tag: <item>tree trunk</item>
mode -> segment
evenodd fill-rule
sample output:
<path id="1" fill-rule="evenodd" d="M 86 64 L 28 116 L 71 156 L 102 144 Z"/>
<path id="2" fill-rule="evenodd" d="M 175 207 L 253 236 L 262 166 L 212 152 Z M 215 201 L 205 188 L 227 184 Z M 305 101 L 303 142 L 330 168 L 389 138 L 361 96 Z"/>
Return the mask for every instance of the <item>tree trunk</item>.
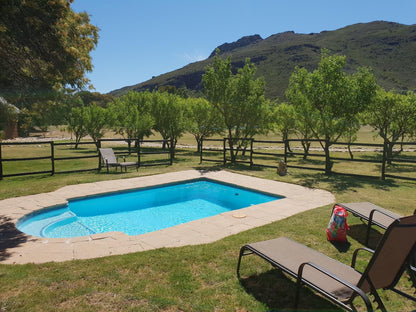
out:
<path id="1" fill-rule="evenodd" d="M 328 139 L 327 141 L 326 139 L 324 148 L 325 154 L 325 174 L 327 175 L 331 175 L 332 165 L 333 167 L 333 162 L 331 162 L 330 157 L 330 150 L 329 152 L 330 145 Z"/>
<path id="2" fill-rule="evenodd" d="M 351 148 L 351 144 L 348 144 L 348 150 L 351 160 L 355 159 L 354 158 Z"/>
<path id="3" fill-rule="evenodd" d="M 303 141 L 302 139 L 301 143 L 303 147 L 304 151 L 303 159 L 306 160 L 308 156 L 311 143 L 307 141 Z"/>
<path id="4" fill-rule="evenodd" d="M 200 153 L 201 151 L 202 140 L 198 140 L 197 143 L 197 152 Z"/>
<path id="5" fill-rule="evenodd" d="M 390 142 L 388 142 L 387 145 L 387 164 L 390 165 L 391 165 L 393 156 L 393 151 L 394 143 Z"/>
<path id="6" fill-rule="evenodd" d="M 233 139 L 231 138 L 229 138 L 229 145 L 230 151 L 231 163 L 234 164 L 235 164 L 236 158 L 235 152 Z"/>

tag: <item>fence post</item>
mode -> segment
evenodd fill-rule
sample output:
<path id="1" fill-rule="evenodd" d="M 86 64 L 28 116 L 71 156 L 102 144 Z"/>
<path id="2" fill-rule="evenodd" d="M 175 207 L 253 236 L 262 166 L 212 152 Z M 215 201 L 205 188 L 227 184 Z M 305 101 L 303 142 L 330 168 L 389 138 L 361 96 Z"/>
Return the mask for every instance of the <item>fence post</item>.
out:
<path id="1" fill-rule="evenodd" d="M 0 180 L 4 179 L 3 178 L 3 174 L 2 159 L 2 144 L 0 141 Z"/>
<path id="2" fill-rule="evenodd" d="M 226 162 L 226 138 L 223 138 L 223 163 L 225 166 Z"/>
<path id="3" fill-rule="evenodd" d="M 250 141 L 250 167 L 254 166 L 253 165 L 253 148 L 254 138 L 251 138 Z"/>
<path id="4" fill-rule="evenodd" d="M 52 141 L 50 142 L 51 154 L 51 164 L 52 170 L 51 175 L 54 175 L 55 173 L 55 166 L 54 149 L 54 141 Z"/>
<path id="5" fill-rule="evenodd" d="M 384 140 L 383 149 L 382 158 L 381 175 L 381 180 L 384 181 L 385 179 L 386 162 L 387 160 L 387 145 L 385 141 Z"/>
<path id="6" fill-rule="evenodd" d="M 198 142 L 199 146 L 200 156 L 200 164 L 202 164 L 203 154 L 202 150 L 203 148 L 203 140 L 202 138 L 200 142 Z"/>
<path id="7" fill-rule="evenodd" d="M 288 141 L 286 138 L 284 141 L 284 163 L 287 164 L 287 157 L 288 145 Z"/>
<path id="8" fill-rule="evenodd" d="M 140 142 L 141 143 L 140 139 L 137 139 L 137 151 L 138 163 L 138 167 L 140 167 L 141 161 L 141 146 Z"/>
<path id="9" fill-rule="evenodd" d="M 174 152 L 173 139 L 170 139 L 170 165 L 172 165 L 173 164 Z"/>
<path id="10" fill-rule="evenodd" d="M 101 153 L 99 152 L 99 148 L 101 148 L 101 139 L 98 139 L 97 143 L 98 149 L 98 171 L 101 171 L 101 163 L 102 165 Z"/>

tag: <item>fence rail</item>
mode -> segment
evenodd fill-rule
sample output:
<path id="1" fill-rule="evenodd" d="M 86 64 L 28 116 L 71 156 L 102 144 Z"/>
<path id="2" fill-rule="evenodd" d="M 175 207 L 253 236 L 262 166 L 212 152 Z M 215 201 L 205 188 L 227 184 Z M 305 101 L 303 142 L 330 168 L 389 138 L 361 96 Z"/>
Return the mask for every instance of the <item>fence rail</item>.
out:
<path id="1" fill-rule="evenodd" d="M 163 140 L 113 139 L 102 139 L 97 142 L 93 141 L 85 142 L 56 142 L 52 141 L 32 142 L 0 142 L 0 180 L 7 177 L 25 176 L 29 175 L 44 174 L 48 174 L 52 175 L 62 173 L 71 173 L 93 171 L 100 171 L 102 166 L 100 155 L 97 148 L 106 142 L 126 141 L 129 143 L 128 154 L 137 153 L 138 167 L 165 165 L 172 165 L 172 160 L 173 156 L 172 149 L 172 142 L 168 140 Z M 24 146 L 29 145 L 51 146 L 49 152 L 44 156 L 22 157 L 8 158 L 3 156 L 3 146 Z M 73 160 L 80 161 L 81 160 L 96 159 L 95 165 L 87 164 L 88 168 L 74 169 L 56 170 L 56 164 L 63 161 Z M 88 145 L 94 145 L 94 149 L 87 152 L 91 155 L 81 155 L 72 156 L 66 155 L 58 156 L 59 152 L 62 152 L 61 147 L 63 146 L 68 147 L 77 146 L 79 145 L 83 146 Z M 4 165 L 11 162 L 27 162 L 28 171 L 22 172 L 18 172 L 4 173 Z M 157 143 L 166 144 L 171 147 L 167 150 L 157 151 L 145 151 L 140 147 L 145 143 Z M 141 155 L 155 155 L 157 154 L 161 155 L 163 154 L 168 156 L 166 160 L 155 161 L 143 160 Z M 46 161 L 50 164 L 42 164 L 49 169 L 35 171 L 30 169 L 36 161 Z M 68 150 L 74 153 L 77 149 L 64 149 L 68 154 Z M 131 143 L 137 143 L 137 148 L 131 148 Z M 115 151 L 116 154 L 123 154 L 124 152 Z"/>
<path id="2" fill-rule="evenodd" d="M 311 166 L 312 162 L 306 159 L 313 158 L 321 158 L 325 164 L 326 158 L 324 153 L 320 154 L 316 152 L 316 148 L 311 152 L 306 153 L 304 152 L 292 151 L 291 145 L 298 142 L 305 143 L 320 143 L 318 150 L 324 152 L 321 143 L 325 142 L 315 139 L 306 141 L 299 139 L 293 139 L 281 141 L 246 139 L 250 141 L 250 148 L 246 150 L 250 153 L 249 160 L 245 159 L 236 159 L 235 163 L 245 163 L 251 166 L 255 166 L 273 168 L 277 169 L 279 158 L 283 158 L 288 168 L 292 168 L 308 170 L 325 171 L 325 167 L 315 166 Z M 394 163 L 397 165 L 403 164 L 411 165 L 416 163 L 416 154 L 414 158 L 408 157 L 392 157 L 388 158 L 385 144 L 371 143 L 360 143 L 336 142 L 329 144 L 333 147 L 342 145 L 346 147 L 344 152 L 351 151 L 351 147 L 357 147 L 371 148 L 371 153 L 376 153 L 376 157 L 372 159 L 360 158 L 352 158 L 352 153 L 350 158 L 330 155 L 328 161 L 332 164 L 339 162 L 345 162 L 381 165 L 380 170 L 373 175 L 367 175 L 359 173 L 337 171 L 332 169 L 333 173 L 342 175 L 366 177 L 380 177 L 383 181 L 386 177 L 405 180 L 416 181 L 416 165 L 410 168 L 414 176 L 389 173 L 390 168 L 386 164 Z M 224 156 L 223 159 L 224 165 L 231 160 L 226 157 L 226 152 L 230 150 L 225 143 L 229 139 L 225 138 L 222 140 L 206 140 L 202 141 L 224 141 L 224 146 L 222 151 Z M 276 149 L 269 152 L 257 146 L 259 144 L 268 144 L 268 146 L 276 144 L 282 152 L 276 152 Z M 214 161 L 203 156 L 204 152 L 212 150 L 208 147 L 200 148 L 200 161 Z M 413 152 L 416 152 L 416 142 L 406 142 L 404 143 L 398 142 L 394 145 L 401 146 L 414 146 Z M 295 161 L 296 156 L 302 156 L 305 164 L 300 164 Z M 268 157 L 274 164 L 266 164 L 264 159 L 259 159 L 264 156 Z M 216 149 L 217 152 L 221 152 L 221 150 Z"/>
<path id="3" fill-rule="evenodd" d="M 120 151 L 115 148 L 115 154 L 137 154 L 138 167 L 166 165 L 172 165 L 174 154 L 172 141 L 164 140 L 110 139 L 103 139 L 96 142 L 55 142 L 51 141 L 35 142 L 0 142 L 0 180 L 7 177 L 23 176 L 39 174 L 52 174 L 91 171 L 99 171 L 101 167 L 101 159 L 96 147 L 118 141 L 125 141 L 129 144 L 127 151 Z M 294 151 L 296 147 L 290 146 L 297 143 L 323 143 L 318 140 L 289 140 L 281 141 L 246 139 L 245 148 L 239 150 L 240 154 L 234 161 L 238 163 L 270 168 L 277 168 L 279 160 L 283 159 L 288 168 L 321 171 L 326 171 L 321 164 L 327 161 L 325 154 L 321 145 L 316 146 L 305 156 L 305 152 Z M 367 158 L 363 157 L 355 158 L 350 153 L 350 158 L 339 155 L 329 155 L 329 161 L 333 164 L 347 162 L 353 164 L 374 164 L 376 168 L 373 176 L 365 175 L 359 172 L 343 172 L 333 168 L 332 172 L 336 174 L 353 176 L 378 177 L 382 179 L 389 178 L 416 181 L 416 142 L 395 143 L 403 151 L 400 157 L 396 156 L 387 157 L 387 148 L 384 144 L 368 143 L 353 143 L 337 142 L 330 145 L 334 147 L 342 145 L 346 147 L 337 153 L 349 151 L 351 147 L 359 147 L 370 148 L 372 154 Z M 229 148 L 227 144 L 228 138 L 221 139 L 204 139 L 200 144 L 200 162 L 212 162 L 225 164 L 231 160 L 227 155 Z M 24 154 L 17 157 L 4 157 L 3 146 L 23 146 L 25 145 L 38 145 L 47 148 L 35 156 L 27 158 Z M 4 166 L 14 162 L 27 162 L 26 171 L 19 172 L 11 170 L 5 170 Z M 71 160 L 78 163 L 85 160 L 86 168 L 63 167 L 58 171 L 56 165 Z M 71 147 L 76 146 L 94 145 L 94 149 L 76 149 Z M 166 159 L 155 159 L 152 155 L 166 155 Z M 168 149 L 161 149 L 159 145 L 168 146 Z M 97 162 L 87 161 L 95 158 Z M 302 157 L 302 161 L 298 161 L 297 157 Z M 42 165 L 33 165 L 37 162 Z"/>

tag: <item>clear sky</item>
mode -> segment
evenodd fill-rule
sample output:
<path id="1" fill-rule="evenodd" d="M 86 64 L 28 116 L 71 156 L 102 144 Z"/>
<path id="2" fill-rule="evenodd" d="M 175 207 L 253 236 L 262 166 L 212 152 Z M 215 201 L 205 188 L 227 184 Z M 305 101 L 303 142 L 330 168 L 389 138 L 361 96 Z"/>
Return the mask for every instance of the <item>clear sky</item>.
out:
<path id="1" fill-rule="evenodd" d="M 71 8 L 77 12 L 85 11 L 90 15 L 91 23 L 99 27 L 99 41 L 95 50 L 91 53 L 94 67 L 93 72 L 86 74 L 97 91 L 103 93 L 149 80 L 154 76 L 166 73 L 183 67 L 190 63 L 207 58 L 216 47 L 226 42 L 233 42 L 244 36 L 258 34 L 264 39 L 271 35 L 286 31 L 294 31 L 298 33 L 318 33 L 325 30 L 333 30 L 357 23 L 363 23 L 379 20 L 401 23 L 408 25 L 416 24 L 416 0 L 284 0 L 75 0 Z"/>

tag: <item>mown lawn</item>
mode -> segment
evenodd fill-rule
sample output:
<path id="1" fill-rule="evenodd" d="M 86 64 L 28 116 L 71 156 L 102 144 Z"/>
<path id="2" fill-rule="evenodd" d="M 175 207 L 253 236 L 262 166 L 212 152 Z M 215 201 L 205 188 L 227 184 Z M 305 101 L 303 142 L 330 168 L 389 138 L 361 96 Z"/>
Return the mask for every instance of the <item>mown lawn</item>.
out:
<path id="1" fill-rule="evenodd" d="M 241 284 L 235 273 L 239 248 L 246 243 L 283 236 L 290 237 L 345 263 L 350 263 L 353 250 L 363 245 L 365 228 L 360 220 L 351 216 L 348 220 L 351 227 L 346 245 L 341 248 L 327 242 L 325 232 L 330 216 L 331 206 L 325 206 L 264 226 L 234 235 L 210 244 L 172 248 L 165 248 L 151 251 L 87 260 L 81 260 L 58 263 L 15 265 L 0 265 L 0 311 L 272 311 L 292 311 L 296 284 L 294 282 L 256 257 L 248 256 L 243 259 Z M 133 168 L 127 173 L 91 172 L 87 173 L 47 175 L 8 178 L 0 181 L 0 198 L 51 191 L 65 185 L 113 179 L 117 179 L 191 169 L 207 170 L 220 168 L 244 174 L 317 188 L 325 189 L 334 193 L 338 202 L 369 201 L 404 215 L 413 213 L 416 201 L 415 183 L 396 180 L 381 181 L 375 178 L 362 178 L 334 175 L 327 177 L 320 172 L 292 169 L 289 175 L 280 178 L 273 169 L 242 166 L 217 166 L 211 163 L 199 164 L 198 155 L 192 150 L 184 150 L 177 153 L 175 163 L 171 166 L 141 168 L 137 173 Z M 304 287 L 300 307 L 304 310 L 338 310 L 338 308 Z M 416 305 L 390 291 L 379 291 L 388 311 L 410 311 L 416 309 Z M 411 291 L 411 284 L 405 276 L 399 283 L 401 289 Z M 371 246 L 375 245 L 382 235 L 382 231 L 372 231 Z"/>

